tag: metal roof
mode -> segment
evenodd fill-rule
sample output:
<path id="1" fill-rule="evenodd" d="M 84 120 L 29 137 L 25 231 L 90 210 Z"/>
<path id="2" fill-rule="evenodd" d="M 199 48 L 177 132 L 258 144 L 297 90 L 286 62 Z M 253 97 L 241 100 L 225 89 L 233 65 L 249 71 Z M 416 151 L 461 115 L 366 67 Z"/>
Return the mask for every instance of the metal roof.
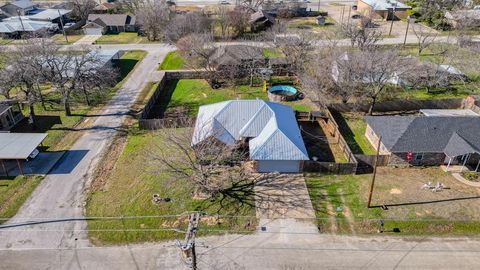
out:
<path id="1" fill-rule="evenodd" d="M 71 13 L 71 10 L 61 9 L 45 9 L 33 15 L 27 17 L 33 20 L 52 21 L 58 18 L 59 18 L 61 14 L 62 16 L 67 14 Z"/>
<path id="2" fill-rule="evenodd" d="M 379 11 L 384 11 L 395 8 L 398 9 L 410 9 L 411 7 L 401 2 L 394 0 L 363 0 L 361 1 L 371 6 L 374 10 Z"/>
<path id="3" fill-rule="evenodd" d="M 421 108 L 420 113 L 426 116 L 468 116 L 479 117 L 480 115 L 469 109 L 422 109 Z"/>
<path id="4" fill-rule="evenodd" d="M 46 133 L 0 133 L 0 159 L 27 159 L 32 152 L 40 145 L 47 135 Z"/>
<path id="5" fill-rule="evenodd" d="M 17 16 L 11 17 L 3 20 L 0 24 L 0 33 L 4 33 L 25 32 L 34 32 L 43 29 L 47 29 L 53 27 L 56 25 L 50 22 L 40 21 L 36 21 L 32 20 L 25 16 L 22 16 L 21 19 Z"/>
<path id="6" fill-rule="evenodd" d="M 6 4 L 6 5 L 10 4 L 20 8 L 24 9 L 32 7 L 34 7 L 38 4 L 33 3 L 32 1 L 26 0 L 19 0 L 17 1 L 11 2 Z"/>
<path id="7" fill-rule="evenodd" d="M 261 100 L 232 100 L 209 105 L 201 106 L 198 114 L 193 137 L 192 138 L 192 145 L 195 145 L 210 137 L 214 137 L 227 144 L 233 144 L 242 138 L 254 138 L 249 141 L 250 158 L 253 160 L 307 160 L 309 159 L 293 110 L 287 106 Z"/>

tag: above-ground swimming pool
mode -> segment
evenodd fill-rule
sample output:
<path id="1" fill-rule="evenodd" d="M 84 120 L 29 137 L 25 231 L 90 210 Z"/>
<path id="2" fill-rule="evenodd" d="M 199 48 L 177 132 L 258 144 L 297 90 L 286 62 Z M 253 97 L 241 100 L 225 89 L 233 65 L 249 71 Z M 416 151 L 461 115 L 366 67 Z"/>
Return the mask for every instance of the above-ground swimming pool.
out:
<path id="1" fill-rule="evenodd" d="M 297 96 L 298 92 L 294 87 L 286 85 L 276 85 L 268 89 L 267 94 L 270 101 L 288 101 L 295 100 Z"/>

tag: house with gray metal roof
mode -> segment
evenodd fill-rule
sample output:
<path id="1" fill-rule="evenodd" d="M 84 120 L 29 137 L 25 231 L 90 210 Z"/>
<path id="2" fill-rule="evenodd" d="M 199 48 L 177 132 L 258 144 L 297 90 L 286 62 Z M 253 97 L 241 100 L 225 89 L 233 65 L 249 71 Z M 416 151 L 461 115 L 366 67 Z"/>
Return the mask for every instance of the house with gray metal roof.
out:
<path id="1" fill-rule="evenodd" d="M 412 116 L 366 116 L 367 127 L 365 135 L 375 149 L 380 139 L 380 154 L 389 155 L 390 157 L 389 164 L 405 164 L 425 166 L 445 165 L 449 166 L 453 164 L 472 165 L 475 170 L 479 170 L 480 150 L 480 116 L 477 114 L 471 114 L 463 111 L 461 115 L 447 111 L 441 111 L 437 112 L 427 111 L 427 114 Z"/>
<path id="2" fill-rule="evenodd" d="M 17 37 L 23 34 L 30 34 L 32 35 L 45 33 L 50 32 L 56 32 L 58 29 L 58 25 L 47 21 L 35 21 L 25 16 L 14 16 L 16 17 L 5 18 L 0 24 L 0 35 L 11 37 Z"/>
<path id="3" fill-rule="evenodd" d="M 250 159 L 256 161 L 256 168 L 258 172 L 300 172 L 302 168 L 302 162 L 309 159 L 293 110 L 289 106 L 260 100 L 233 100 L 201 106 L 197 118 L 191 144 L 193 147 L 207 139 L 214 138 L 228 145 L 234 145 L 240 141 L 248 141 Z"/>

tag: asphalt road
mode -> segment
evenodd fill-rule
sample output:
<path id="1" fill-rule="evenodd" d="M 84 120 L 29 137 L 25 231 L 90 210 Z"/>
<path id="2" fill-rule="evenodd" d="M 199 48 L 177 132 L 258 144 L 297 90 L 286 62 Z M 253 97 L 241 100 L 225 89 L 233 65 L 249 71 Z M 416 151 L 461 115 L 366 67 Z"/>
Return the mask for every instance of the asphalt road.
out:
<path id="1" fill-rule="evenodd" d="M 102 152 L 107 147 L 113 136 L 122 123 L 131 106 L 139 93 L 144 87 L 150 77 L 171 47 L 164 45 L 149 46 L 145 45 L 113 45 L 101 47 L 115 48 L 123 50 L 140 49 L 148 49 L 148 55 L 141 61 L 122 87 L 106 106 L 96 119 L 94 123 L 63 157 L 40 184 L 14 217 L 5 224 L 0 225 L 0 248 L 16 249 L 21 248 L 67 248 L 91 246 L 85 234 L 86 222 L 79 220 L 83 217 L 85 200 L 84 193 L 92 172 L 100 157 Z"/>

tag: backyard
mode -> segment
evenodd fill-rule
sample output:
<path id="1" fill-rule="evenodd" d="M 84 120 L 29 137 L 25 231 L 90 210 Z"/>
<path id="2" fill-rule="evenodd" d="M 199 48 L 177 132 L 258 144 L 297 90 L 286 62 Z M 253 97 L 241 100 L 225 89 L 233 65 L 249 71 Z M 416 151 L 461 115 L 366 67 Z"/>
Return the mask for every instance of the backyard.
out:
<path id="1" fill-rule="evenodd" d="M 371 181 L 372 175 L 310 175 L 306 177 L 311 199 L 316 212 L 317 220 L 321 232 L 368 234 L 376 233 L 379 228 L 379 221 L 383 219 L 385 226 L 385 231 L 390 234 L 396 227 L 399 235 L 477 235 L 480 231 L 480 206 L 477 202 L 480 198 L 480 189 L 465 185 L 457 181 L 450 174 L 443 172 L 439 167 L 425 168 L 405 168 L 379 167 L 376 179 L 371 208 L 366 208 L 369 188 Z M 421 187 L 428 182 L 445 184 L 446 189 L 436 192 Z M 382 210 L 381 205 L 386 205 L 386 210 Z"/>
<path id="2" fill-rule="evenodd" d="M 161 163 L 152 161 L 152 156 L 161 148 L 168 148 L 165 139 L 166 134 L 161 131 L 155 132 L 140 131 L 134 127 L 129 133 L 124 147 L 120 149 L 121 153 L 108 177 L 94 180 L 91 191 L 88 196 L 86 210 L 87 216 L 100 218 L 88 220 L 89 237 L 94 244 L 101 245 L 145 242 L 179 238 L 184 238 L 184 232 L 178 230 L 185 230 L 188 220 L 187 216 L 182 214 L 191 211 L 201 211 L 207 214 L 203 219 L 200 235 L 219 234 L 229 231 L 238 231 L 253 230 L 255 226 L 255 210 L 253 204 L 243 204 L 228 197 L 218 196 L 214 198 L 192 198 L 193 187 L 191 182 L 176 178 L 168 173 Z M 169 198 L 159 203 L 153 203 L 153 194 L 157 194 L 162 198 Z M 124 217 L 126 218 L 109 219 L 107 217 Z M 171 155 L 178 155 L 173 148 Z M 182 128 L 174 132 L 185 132 Z"/>
<path id="3" fill-rule="evenodd" d="M 332 112 L 336 122 L 339 126 L 339 129 L 353 153 L 356 154 L 373 155 L 377 153 L 365 135 L 366 127 L 366 123 L 364 119 L 364 115 L 360 113 L 344 113 Z"/>
<path id="4" fill-rule="evenodd" d="M 238 98 L 243 99 L 267 99 L 266 95 L 263 91 L 261 86 L 253 86 L 243 85 L 223 87 L 219 89 L 213 89 L 206 80 L 178 80 L 171 81 L 167 84 L 165 94 L 161 99 L 158 112 L 165 117 L 170 117 L 186 115 L 192 116 L 196 115 L 200 106 Z M 309 111 L 310 107 L 305 99 L 300 101 L 287 102 L 283 103 L 290 106 L 294 109 L 301 111 Z M 280 81 L 282 78 L 273 79 Z"/>

